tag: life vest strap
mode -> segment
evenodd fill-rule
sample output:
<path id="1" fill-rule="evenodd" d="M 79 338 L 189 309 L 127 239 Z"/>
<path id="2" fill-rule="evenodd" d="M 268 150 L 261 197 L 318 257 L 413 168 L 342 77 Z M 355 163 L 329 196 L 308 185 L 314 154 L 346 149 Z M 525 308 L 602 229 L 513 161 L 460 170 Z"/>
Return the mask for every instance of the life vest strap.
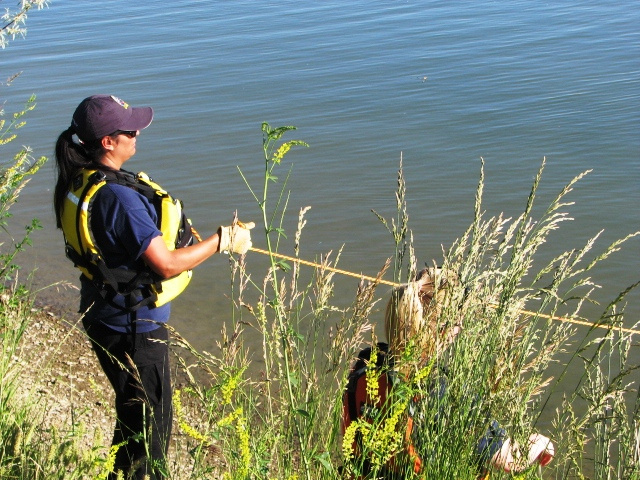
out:
<path id="1" fill-rule="evenodd" d="M 72 182 L 67 207 L 63 211 L 63 229 L 66 255 L 94 285 L 101 297 L 119 309 L 132 312 L 145 305 L 160 306 L 170 301 L 185 289 L 191 278 L 191 271 L 184 272 L 166 280 L 162 278 L 141 261 L 130 268 L 109 268 L 102 255 L 93 234 L 90 221 L 92 204 L 98 191 L 108 182 L 131 188 L 148 200 L 157 213 L 157 226 L 169 251 L 193 244 L 194 238 L 190 223 L 184 212 L 182 202 L 176 199 L 144 173 L 135 174 L 127 171 L 85 170 L 78 173 Z M 123 297 L 126 307 L 114 303 L 118 295 Z"/>
<path id="2" fill-rule="evenodd" d="M 65 250 L 68 258 L 73 261 L 74 265 L 82 267 L 88 271 L 93 277 L 92 282 L 104 300 L 114 307 L 124 311 L 133 312 L 144 306 L 149 305 L 157 300 L 157 295 L 149 289 L 149 293 L 143 295 L 140 285 L 153 285 L 159 288 L 160 280 L 158 276 L 149 271 L 135 271 L 122 268 L 108 268 L 100 255 L 87 253 L 85 257 L 78 254 L 71 246 L 67 245 Z M 117 295 L 123 295 L 129 305 L 125 306 L 117 304 L 114 300 Z M 138 302 L 130 303 L 132 297 L 142 298 Z"/>

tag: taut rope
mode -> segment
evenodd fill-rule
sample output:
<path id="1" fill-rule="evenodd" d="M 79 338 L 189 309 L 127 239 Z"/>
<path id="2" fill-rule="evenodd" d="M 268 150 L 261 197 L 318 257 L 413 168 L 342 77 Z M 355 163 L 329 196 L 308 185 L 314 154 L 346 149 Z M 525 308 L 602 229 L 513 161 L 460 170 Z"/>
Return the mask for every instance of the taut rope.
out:
<path id="1" fill-rule="evenodd" d="M 254 252 L 272 256 L 305 265 L 345 275 L 395 287 L 401 286 L 401 284 L 394 282 L 360 274 L 353 272 L 328 266 L 323 265 L 313 262 L 293 257 L 277 253 L 273 253 L 259 248 L 252 247 L 250 250 Z M 518 309 L 519 313 L 532 316 L 536 316 L 552 320 L 586 326 L 592 328 L 594 327 L 608 329 L 609 325 L 595 324 L 587 321 L 562 317 L 521 309 Z M 628 328 L 617 328 L 618 331 L 629 334 L 640 334 L 640 331 Z M 496 304 L 491 306 L 497 308 Z"/>
<path id="2" fill-rule="evenodd" d="M 395 287 L 401 286 L 401 284 L 394 282 L 360 274 L 353 272 L 324 265 L 294 257 L 271 252 L 253 246 L 250 250 L 257 253 L 286 260 L 340 274 L 383 284 Z M 556 316 L 546 314 L 522 309 L 518 309 L 519 313 L 553 320 L 585 326 L 592 328 L 600 328 L 609 329 L 610 326 L 601 324 L 594 324 L 590 322 L 582 320 Z M 640 335 L 640 331 L 628 328 L 620 328 L 616 329 L 621 332 L 633 335 Z M 201 241 L 201 237 L 196 230 L 192 228 L 192 231 L 197 240 Z M 497 308 L 496 304 L 491 306 Z"/>

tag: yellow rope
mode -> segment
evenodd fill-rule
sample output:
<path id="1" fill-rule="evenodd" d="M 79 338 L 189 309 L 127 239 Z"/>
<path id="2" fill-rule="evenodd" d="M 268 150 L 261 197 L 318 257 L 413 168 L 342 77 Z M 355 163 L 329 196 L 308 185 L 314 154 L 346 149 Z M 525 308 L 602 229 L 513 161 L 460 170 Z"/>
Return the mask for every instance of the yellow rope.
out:
<path id="1" fill-rule="evenodd" d="M 277 253 L 272 253 L 273 256 L 279 258 L 284 259 L 304 265 L 310 266 L 333 272 L 341 274 L 371 281 L 377 281 L 378 283 L 396 287 L 400 286 L 400 284 L 394 282 L 360 274 L 357 273 L 331 267 L 289 256 Z M 253 247 L 252 246 L 251 251 L 267 255 L 271 255 L 269 251 Z"/>
<path id="2" fill-rule="evenodd" d="M 377 281 L 378 283 L 396 287 L 402 285 L 394 282 L 360 274 L 328 266 L 277 253 L 271 253 L 268 251 L 254 247 L 249 250 L 254 252 L 269 255 L 301 264 L 314 267 L 341 274 L 371 281 Z M 556 320 L 562 322 L 576 324 L 590 327 L 594 327 L 608 329 L 609 325 L 596 324 L 586 321 L 561 317 L 520 309 L 519 313 L 532 316 L 536 316 L 552 320 Z M 618 331 L 629 334 L 640 334 L 640 331 L 628 328 L 617 328 Z M 492 305 L 492 307 L 497 308 L 497 305 Z"/>
<path id="3" fill-rule="evenodd" d="M 287 260 L 301 264 L 349 276 L 395 287 L 402 285 L 394 282 L 360 274 L 345 270 L 323 265 L 313 262 L 277 253 L 273 253 L 253 246 L 250 250 L 254 252 Z M 594 327 L 608 329 L 609 325 L 594 324 L 590 322 L 576 319 L 571 319 L 564 317 L 559 317 L 532 311 L 520 309 L 519 313 L 532 316 L 536 316 L 552 320 L 556 320 L 561 322 L 582 325 L 592 328 Z M 628 328 L 618 328 L 618 331 L 629 334 L 640 334 L 640 331 Z M 192 226 L 192 232 L 198 241 L 202 240 L 197 231 Z M 496 304 L 491 306 L 497 308 Z"/>

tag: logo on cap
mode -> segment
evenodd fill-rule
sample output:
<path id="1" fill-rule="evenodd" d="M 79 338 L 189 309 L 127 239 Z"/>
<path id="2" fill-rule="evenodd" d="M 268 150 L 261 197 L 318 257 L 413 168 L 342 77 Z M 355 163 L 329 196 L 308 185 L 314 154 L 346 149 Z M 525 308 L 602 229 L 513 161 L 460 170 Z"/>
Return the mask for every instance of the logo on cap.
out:
<path id="1" fill-rule="evenodd" d="M 117 103 L 124 108 L 127 109 L 129 108 L 129 105 L 121 99 L 115 96 L 111 95 L 111 98 Z"/>

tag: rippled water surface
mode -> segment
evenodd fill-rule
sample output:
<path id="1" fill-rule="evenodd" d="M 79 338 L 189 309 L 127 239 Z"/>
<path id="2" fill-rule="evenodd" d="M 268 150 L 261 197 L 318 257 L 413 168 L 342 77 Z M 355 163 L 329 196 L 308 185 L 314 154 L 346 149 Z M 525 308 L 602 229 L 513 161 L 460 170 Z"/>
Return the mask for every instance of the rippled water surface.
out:
<path id="1" fill-rule="evenodd" d="M 488 214 L 516 215 L 523 210 L 532 180 L 544 157 L 547 163 L 539 195 L 541 209 L 575 174 L 592 170 L 569 197 L 574 219 L 551 237 L 546 256 L 579 246 L 604 227 L 598 252 L 615 239 L 640 228 L 640 33 L 640 10 L 635 2 L 560 1 L 446 2 L 423 1 L 387 2 L 129 2 L 110 0 L 99 2 L 52 2 L 48 10 L 30 13 L 26 40 L 16 40 L 0 54 L 3 79 L 20 70 L 24 73 L 8 88 L 1 88 L 9 112 L 18 108 L 20 100 L 35 92 L 39 103 L 19 141 L 52 158 L 53 145 L 81 98 L 94 93 L 113 93 L 133 104 L 154 106 L 155 122 L 138 138 L 138 153 L 126 168 L 146 171 L 184 202 L 197 228 L 205 234 L 230 221 L 236 208 L 242 219 L 258 219 L 259 210 L 238 173 L 238 166 L 253 186 L 260 189 L 263 169 L 260 124 L 294 125 L 299 129 L 287 138 L 305 139 L 311 148 L 292 151 L 279 173 L 282 181 L 291 162 L 288 232 L 291 239 L 298 209 L 310 205 L 300 255 L 311 260 L 344 244 L 340 267 L 372 276 L 393 252 L 392 239 L 370 209 L 391 217 L 395 212 L 396 173 L 402 157 L 407 184 L 410 221 L 420 262 L 437 259 L 471 221 L 481 158 L 486 162 L 485 208 Z M 219 338 L 220 325 L 230 312 L 227 261 L 218 256 L 197 269 L 192 287 L 174 305 L 173 323 L 200 348 L 211 348 Z M 27 187 L 15 212 L 19 220 L 39 217 L 44 225 L 28 255 L 40 267 L 35 282 L 41 286 L 60 278 L 76 282 L 76 273 L 63 255 L 61 235 L 54 229 L 51 202 L 53 159 Z M 639 240 L 634 240 L 596 273 L 604 302 L 639 278 Z M 336 302 L 349 302 L 357 282 L 350 277 L 336 277 Z M 638 293 L 630 295 L 628 326 L 640 318 Z M 253 253 L 256 277 L 263 275 L 258 254 Z M 74 305 L 75 297 L 67 293 L 58 297 L 67 305 Z M 264 248 L 264 241 L 256 235 L 254 245 Z"/>

